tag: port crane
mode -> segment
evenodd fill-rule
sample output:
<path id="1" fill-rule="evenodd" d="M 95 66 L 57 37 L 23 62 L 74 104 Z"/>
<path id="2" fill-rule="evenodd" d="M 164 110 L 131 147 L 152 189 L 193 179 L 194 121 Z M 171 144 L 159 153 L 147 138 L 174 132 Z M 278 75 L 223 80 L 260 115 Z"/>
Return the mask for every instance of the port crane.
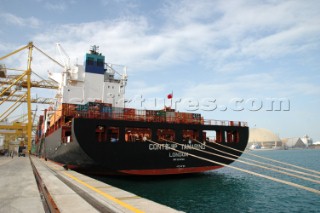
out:
<path id="1" fill-rule="evenodd" d="M 30 153 L 31 147 L 31 142 L 33 125 L 35 118 L 35 114 L 36 113 L 32 114 L 31 103 L 43 104 L 50 104 L 54 103 L 54 98 L 42 98 L 38 97 L 34 98 L 31 97 L 31 88 L 58 89 L 59 86 L 56 81 L 44 79 L 33 71 L 31 66 L 32 64 L 32 58 L 33 50 L 35 49 L 54 62 L 60 67 L 65 68 L 65 66 L 61 64 L 33 44 L 33 42 L 29 42 L 27 45 L 20 48 L 4 56 L 0 57 L 0 107 L 3 107 L 4 103 L 12 102 L 14 103 L 0 114 L 0 134 L 12 134 L 18 136 L 27 134 L 27 149 Z M 27 65 L 26 69 L 21 69 L 7 68 L 6 65 L 2 64 L 2 60 L 3 60 L 23 51 L 24 50 L 28 50 L 28 54 Z M 23 103 L 27 103 L 27 114 L 25 115 L 27 118 L 27 122 L 14 122 L 8 123 L 8 117 Z M 31 79 L 31 74 L 36 76 L 41 79 L 37 81 Z M 23 73 L 21 74 L 13 74 L 9 75 L 10 70 L 12 72 L 18 71 Z"/>

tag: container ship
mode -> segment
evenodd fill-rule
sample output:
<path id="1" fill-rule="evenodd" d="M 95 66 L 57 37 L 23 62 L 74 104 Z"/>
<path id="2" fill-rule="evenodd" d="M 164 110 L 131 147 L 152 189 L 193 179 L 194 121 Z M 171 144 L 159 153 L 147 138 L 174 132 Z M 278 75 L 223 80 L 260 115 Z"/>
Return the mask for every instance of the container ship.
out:
<path id="1" fill-rule="evenodd" d="M 37 149 L 36 154 L 45 158 L 61 164 L 65 167 L 88 174 L 105 175 L 167 175 L 203 172 L 220 168 L 235 161 L 242 153 L 236 150 L 244 151 L 249 137 L 247 122 L 208 120 L 197 113 L 178 112 L 168 106 L 161 110 L 146 110 L 130 108 L 126 108 L 124 96 L 127 82 L 126 67 L 121 74 L 111 65 L 105 62 L 105 56 L 98 52 L 98 48 L 94 46 L 85 56 L 84 65 L 75 65 L 71 68 L 66 68 L 62 73 L 53 73 L 49 77 L 59 83 L 59 88 L 56 95 L 57 101 L 54 106 L 50 106 L 39 119 L 35 141 Z M 226 152 L 233 154 L 234 158 L 224 158 L 223 155 L 228 156 Z"/>

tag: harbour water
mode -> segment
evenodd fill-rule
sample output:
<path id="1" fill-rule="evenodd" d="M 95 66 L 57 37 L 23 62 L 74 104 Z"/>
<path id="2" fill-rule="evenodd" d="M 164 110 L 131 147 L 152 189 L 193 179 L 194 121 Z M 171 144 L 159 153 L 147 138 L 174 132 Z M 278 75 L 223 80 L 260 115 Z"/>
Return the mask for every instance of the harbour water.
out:
<path id="1" fill-rule="evenodd" d="M 138 195 L 155 201 L 185 212 L 211 212 L 264 212 L 320 212 L 320 195 L 280 183 L 279 183 L 229 168 L 223 168 L 218 170 L 199 174 L 179 176 L 151 177 L 95 177 L 117 187 L 134 193 Z M 308 168 L 318 171 L 320 171 L 320 150 L 278 150 L 276 151 L 252 151 L 251 153 Z M 231 165 L 268 175 L 320 190 L 320 184 L 314 183 L 264 170 L 259 168 L 241 164 L 240 162 L 236 162 Z M 244 155 L 239 159 L 249 156 Z"/>

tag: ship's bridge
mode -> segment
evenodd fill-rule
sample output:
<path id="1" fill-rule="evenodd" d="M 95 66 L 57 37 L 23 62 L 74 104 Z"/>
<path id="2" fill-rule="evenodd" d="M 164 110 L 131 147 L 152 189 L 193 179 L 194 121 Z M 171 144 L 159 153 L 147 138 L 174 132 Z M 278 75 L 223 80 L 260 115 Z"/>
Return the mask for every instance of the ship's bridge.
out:
<path id="1" fill-rule="evenodd" d="M 78 104 L 85 104 L 89 102 L 99 102 L 111 104 L 115 107 L 124 107 L 124 98 L 126 82 L 127 82 L 126 67 L 124 67 L 124 75 L 117 72 L 112 65 L 105 63 L 105 56 L 98 52 L 98 46 L 93 46 L 89 53 L 86 53 L 85 58 L 84 65 L 76 65 L 73 69 L 68 70 L 69 74 L 62 77 L 63 81 L 61 89 L 62 98 L 61 103 Z M 117 78 L 116 79 L 115 74 L 117 74 L 121 77 Z"/>

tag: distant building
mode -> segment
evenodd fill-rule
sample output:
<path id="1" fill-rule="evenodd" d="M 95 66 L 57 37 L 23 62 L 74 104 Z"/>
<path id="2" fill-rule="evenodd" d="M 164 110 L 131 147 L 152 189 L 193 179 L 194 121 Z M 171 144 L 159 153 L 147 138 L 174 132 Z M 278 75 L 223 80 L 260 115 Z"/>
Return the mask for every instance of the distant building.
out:
<path id="1" fill-rule="evenodd" d="M 312 145 L 308 146 L 311 148 L 320 149 L 320 141 L 315 141 L 317 142 L 313 142 Z"/>
<path id="2" fill-rule="evenodd" d="M 308 147 L 313 144 L 313 142 L 312 138 L 311 138 L 307 135 L 303 136 L 305 137 L 301 137 L 301 139 L 306 146 L 307 147 Z"/>
<path id="3" fill-rule="evenodd" d="M 304 142 L 301 138 L 297 137 L 293 138 L 289 138 L 283 139 L 283 143 L 285 148 L 287 149 L 296 148 L 307 148 L 308 146 L 308 145 L 304 143 Z"/>
<path id="4" fill-rule="evenodd" d="M 249 148 L 256 147 L 254 148 L 269 149 L 282 148 L 282 142 L 280 138 L 276 134 L 271 131 L 267 129 L 261 128 L 250 128 L 249 131 L 249 138 L 247 147 Z"/>

